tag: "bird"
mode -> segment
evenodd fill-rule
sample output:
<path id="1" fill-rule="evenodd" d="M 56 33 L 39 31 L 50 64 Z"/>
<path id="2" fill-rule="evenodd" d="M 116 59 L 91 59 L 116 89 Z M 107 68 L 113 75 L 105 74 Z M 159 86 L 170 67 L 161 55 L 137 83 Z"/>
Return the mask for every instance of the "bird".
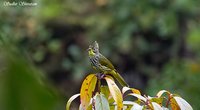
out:
<path id="1" fill-rule="evenodd" d="M 124 80 L 121 75 L 117 72 L 112 63 L 104 56 L 99 52 L 99 46 L 96 40 L 93 44 L 94 45 L 89 45 L 89 48 L 86 50 L 88 50 L 88 54 L 90 62 L 93 68 L 99 72 L 104 74 L 108 74 L 114 77 L 121 85 L 121 86 L 125 87 L 124 86 L 128 87 L 128 85 Z"/>

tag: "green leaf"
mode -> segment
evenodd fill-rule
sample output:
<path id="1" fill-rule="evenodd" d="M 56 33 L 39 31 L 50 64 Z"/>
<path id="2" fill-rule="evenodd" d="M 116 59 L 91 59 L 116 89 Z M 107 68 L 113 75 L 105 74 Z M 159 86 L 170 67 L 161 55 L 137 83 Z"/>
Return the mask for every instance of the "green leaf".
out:
<path id="1" fill-rule="evenodd" d="M 105 95 L 106 98 L 108 98 L 110 93 L 109 90 L 108 86 L 101 86 L 101 93 Z"/>
<path id="2" fill-rule="evenodd" d="M 80 96 L 80 94 L 76 94 L 72 96 L 68 101 L 66 105 L 66 110 L 70 110 L 70 108 L 71 102 L 79 96 Z"/>
<path id="3" fill-rule="evenodd" d="M 106 99 L 104 94 L 101 94 L 97 93 L 95 97 L 95 109 L 98 110 L 110 110 L 108 100 Z"/>
<path id="4" fill-rule="evenodd" d="M 90 104 L 87 109 L 88 110 L 92 110 L 92 104 Z"/>
<path id="5" fill-rule="evenodd" d="M 120 90 L 113 80 L 111 76 L 106 76 L 105 79 L 107 83 L 111 94 L 113 98 L 117 104 L 117 110 L 121 110 L 123 107 L 123 105 L 122 100 L 123 102 L 122 94 Z"/>
<path id="6" fill-rule="evenodd" d="M 173 97 L 177 103 L 181 110 L 193 110 L 193 109 L 189 103 L 182 98 L 180 97 Z"/>
<path id="7" fill-rule="evenodd" d="M 81 89 L 80 95 L 81 99 L 81 103 L 82 107 L 84 110 L 87 109 L 88 105 L 89 106 L 91 98 L 92 98 L 93 92 L 94 92 L 97 80 L 97 78 L 95 74 L 90 74 L 90 75 L 86 77 L 82 84 Z"/>
<path id="8" fill-rule="evenodd" d="M 162 105 L 162 103 L 164 99 L 164 97 L 158 97 L 160 98 L 156 97 L 149 98 L 150 100 L 150 102 L 154 102 L 160 105 Z"/>

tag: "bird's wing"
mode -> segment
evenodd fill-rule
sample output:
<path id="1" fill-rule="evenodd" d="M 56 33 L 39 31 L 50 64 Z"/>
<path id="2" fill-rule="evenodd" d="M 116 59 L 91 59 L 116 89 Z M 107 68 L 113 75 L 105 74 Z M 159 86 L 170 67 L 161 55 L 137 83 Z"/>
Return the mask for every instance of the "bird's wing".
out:
<path id="1" fill-rule="evenodd" d="M 99 61 L 101 65 L 106 67 L 112 70 L 114 70 L 115 69 L 111 62 L 105 57 L 104 56 L 100 54 L 100 56 Z"/>

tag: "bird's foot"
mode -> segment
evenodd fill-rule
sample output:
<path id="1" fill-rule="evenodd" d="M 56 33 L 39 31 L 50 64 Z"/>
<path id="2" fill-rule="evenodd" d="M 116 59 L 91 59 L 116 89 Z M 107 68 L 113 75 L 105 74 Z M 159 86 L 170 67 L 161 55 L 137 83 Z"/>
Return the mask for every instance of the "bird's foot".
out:
<path id="1" fill-rule="evenodd" d="M 102 80 L 106 75 L 102 73 L 100 77 Z"/>
<path id="2" fill-rule="evenodd" d="M 100 80 L 104 78 L 105 76 L 105 74 L 103 73 L 97 73 L 97 75 L 96 75 L 99 80 L 100 78 Z"/>

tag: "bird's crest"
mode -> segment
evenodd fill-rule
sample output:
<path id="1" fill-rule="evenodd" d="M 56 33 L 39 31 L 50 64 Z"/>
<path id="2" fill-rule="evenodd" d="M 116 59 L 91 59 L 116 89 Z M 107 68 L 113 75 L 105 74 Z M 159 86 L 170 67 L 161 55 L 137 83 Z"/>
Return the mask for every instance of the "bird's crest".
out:
<path id="1" fill-rule="evenodd" d="M 92 45 L 89 45 L 88 51 L 90 56 L 94 56 L 94 55 L 99 53 L 99 46 L 96 40 Z"/>
<path id="2" fill-rule="evenodd" d="M 93 48 L 96 49 L 100 50 L 99 49 L 99 46 L 96 40 L 93 44 Z"/>
<path id="3" fill-rule="evenodd" d="M 99 51 L 99 46 L 96 40 L 93 44 L 93 49 L 95 53 L 98 53 Z"/>
<path id="4" fill-rule="evenodd" d="M 91 46 L 90 44 L 88 50 L 91 49 L 96 52 L 99 52 L 99 46 L 97 42 L 96 40 Z"/>

